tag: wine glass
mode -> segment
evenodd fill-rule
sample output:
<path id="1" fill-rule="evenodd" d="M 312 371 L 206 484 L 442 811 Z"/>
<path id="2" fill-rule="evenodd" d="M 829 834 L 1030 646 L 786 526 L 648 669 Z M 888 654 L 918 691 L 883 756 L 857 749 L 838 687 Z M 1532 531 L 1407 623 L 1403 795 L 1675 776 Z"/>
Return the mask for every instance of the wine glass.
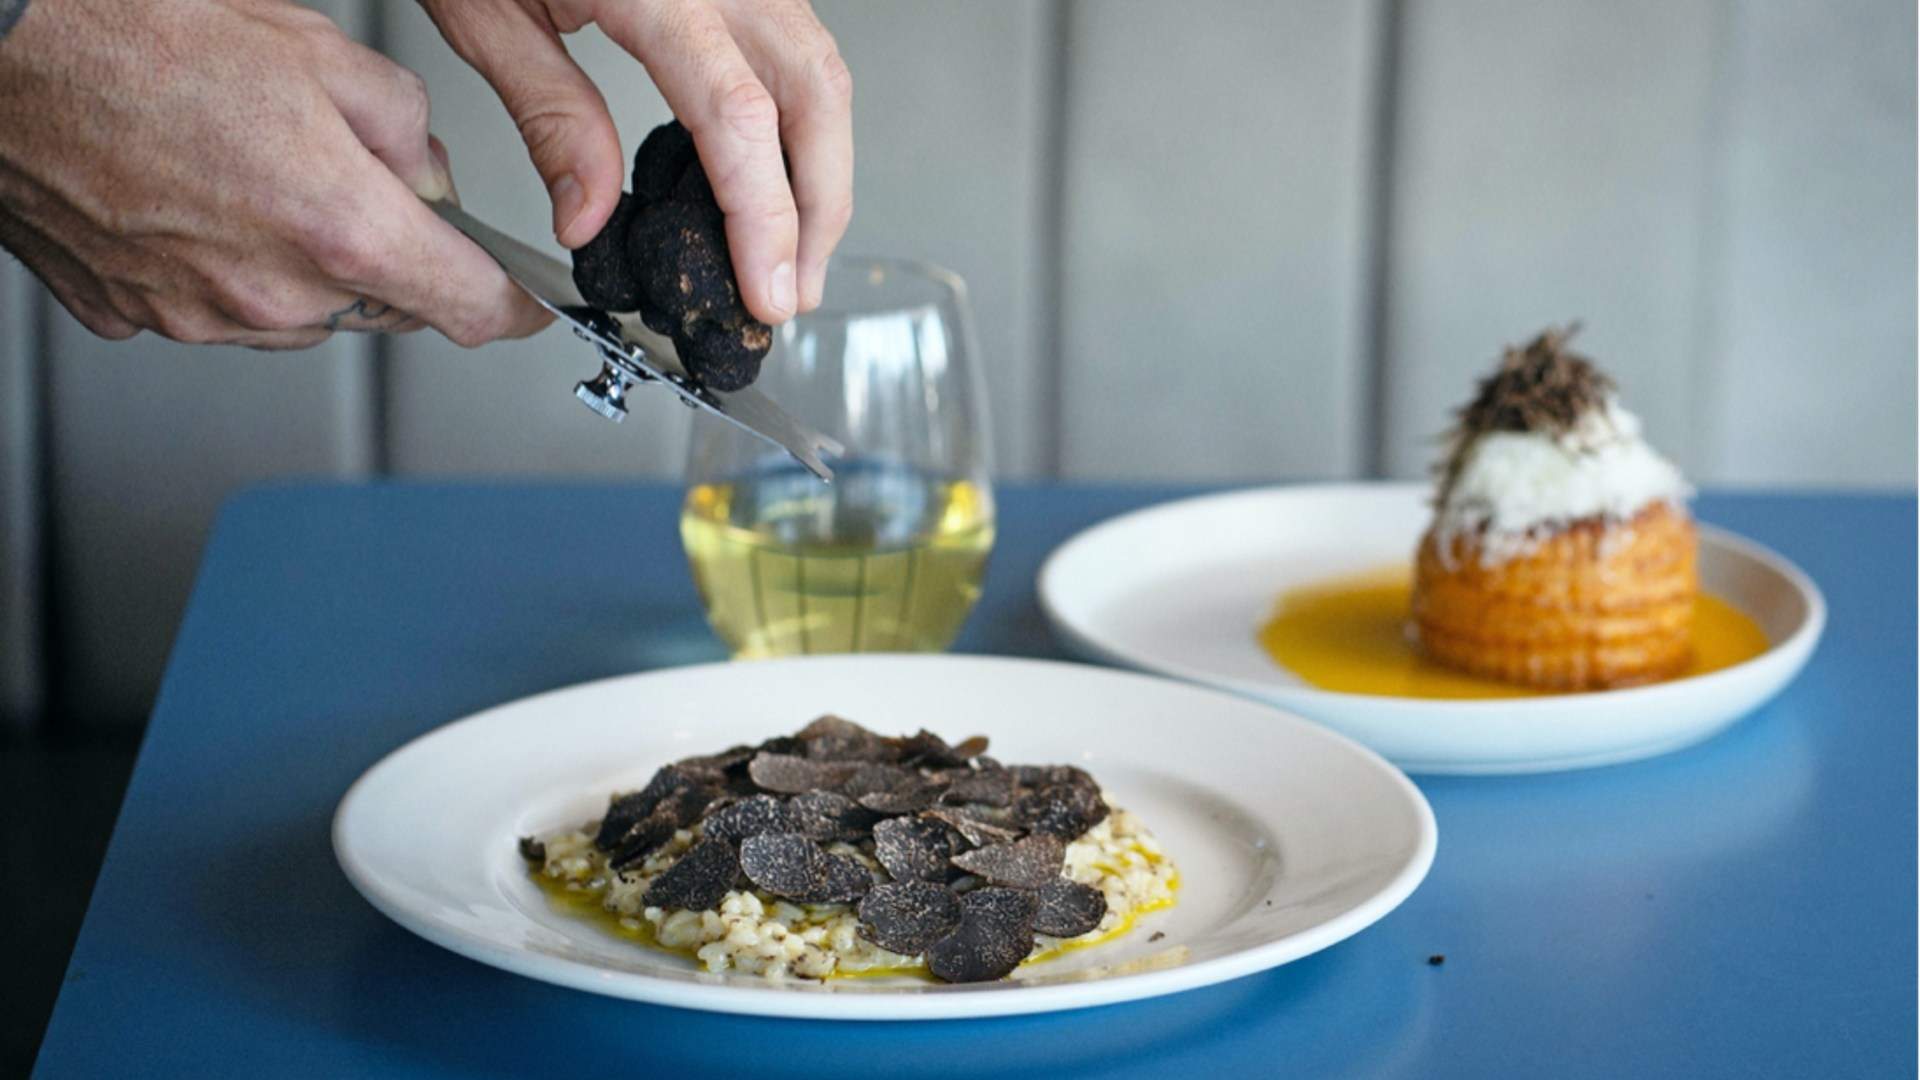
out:
<path id="1" fill-rule="evenodd" d="M 736 657 L 875 651 L 939 651 L 950 645 L 976 600 L 995 533 L 988 420 L 965 285 L 956 274 L 908 260 L 835 257 L 830 263 L 823 306 L 780 327 L 755 386 L 797 419 L 847 446 L 830 484 L 818 480 L 777 449 L 723 423 L 698 423 L 692 431 L 681 525 L 682 539 L 708 620 Z"/>

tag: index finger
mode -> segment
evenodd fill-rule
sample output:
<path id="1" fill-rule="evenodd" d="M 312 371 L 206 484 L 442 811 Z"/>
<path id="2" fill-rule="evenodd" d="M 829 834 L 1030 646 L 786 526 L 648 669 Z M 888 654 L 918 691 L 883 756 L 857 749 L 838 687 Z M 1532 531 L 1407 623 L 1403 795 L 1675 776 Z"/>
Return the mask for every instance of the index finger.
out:
<path id="1" fill-rule="evenodd" d="M 701 0 L 660 0 L 644 4 L 607 4 L 598 22 L 612 39 L 644 64 L 674 113 L 691 132 L 719 206 L 726 215 L 726 233 L 743 302 L 754 316 L 767 323 L 785 322 L 797 309 L 796 253 L 798 244 L 798 217 L 781 153 L 779 109 L 733 40 L 721 16 Z"/>
<path id="2" fill-rule="evenodd" d="M 382 169 L 366 182 L 375 195 L 366 205 L 382 208 L 361 225 L 374 235 L 368 241 L 347 244 L 363 254 L 347 258 L 340 280 L 355 291 L 417 317 L 458 344 L 471 348 L 497 339 L 528 336 L 550 323 L 552 316 L 515 283 L 486 252 L 438 216 L 389 172 Z"/>

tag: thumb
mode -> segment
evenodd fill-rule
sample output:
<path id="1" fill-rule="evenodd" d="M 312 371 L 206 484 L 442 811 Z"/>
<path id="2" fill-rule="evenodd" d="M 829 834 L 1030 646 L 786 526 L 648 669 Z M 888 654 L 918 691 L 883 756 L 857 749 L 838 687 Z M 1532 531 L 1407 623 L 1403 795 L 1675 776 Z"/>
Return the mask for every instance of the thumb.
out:
<path id="1" fill-rule="evenodd" d="M 492 85 L 520 130 L 533 163 L 547 187 L 553 204 L 553 226 L 556 238 L 565 248 L 577 248 L 595 236 L 612 214 L 624 184 L 625 164 L 615 126 L 600 90 L 571 57 L 555 30 L 534 20 L 519 4 L 468 1 L 449 6 L 444 16 L 438 3 L 427 7 L 452 47 Z"/>

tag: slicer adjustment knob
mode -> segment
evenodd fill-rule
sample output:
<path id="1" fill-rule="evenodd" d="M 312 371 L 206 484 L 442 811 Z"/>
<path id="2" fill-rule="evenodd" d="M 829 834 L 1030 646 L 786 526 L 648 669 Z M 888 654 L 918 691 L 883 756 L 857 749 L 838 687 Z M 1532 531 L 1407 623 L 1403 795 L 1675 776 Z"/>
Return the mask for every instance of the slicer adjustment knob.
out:
<path id="1" fill-rule="evenodd" d="M 615 422 L 621 422 L 627 414 L 626 400 L 628 391 L 635 381 L 632 376 L 608 362 L 599 374 L 591 379 L 577 383 L 575 390 L 576 397 L 598 414 Z"/>

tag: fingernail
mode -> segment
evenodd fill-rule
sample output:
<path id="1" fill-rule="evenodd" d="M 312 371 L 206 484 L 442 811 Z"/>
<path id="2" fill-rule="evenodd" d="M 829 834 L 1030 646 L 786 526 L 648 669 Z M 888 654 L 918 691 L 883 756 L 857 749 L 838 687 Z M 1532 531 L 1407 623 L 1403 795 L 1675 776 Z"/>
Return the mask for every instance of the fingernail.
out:
<path id="1" fill-rule="evenodd" d="M 554 207 L 555 232 L 557 237 L 565 234 L 583 209 L 585 200 L 583 189 L 571 173 L 563 176 L 551 186 L 550 192 Z"/>
<path id="2" fill-rule="evenodd" d="M 784 316 L 794 313 L 797 301 L 795 268 L 791 262 L 782 262 L 774 269 L 770 282 L 770 301 L 773 307 Z"/>

